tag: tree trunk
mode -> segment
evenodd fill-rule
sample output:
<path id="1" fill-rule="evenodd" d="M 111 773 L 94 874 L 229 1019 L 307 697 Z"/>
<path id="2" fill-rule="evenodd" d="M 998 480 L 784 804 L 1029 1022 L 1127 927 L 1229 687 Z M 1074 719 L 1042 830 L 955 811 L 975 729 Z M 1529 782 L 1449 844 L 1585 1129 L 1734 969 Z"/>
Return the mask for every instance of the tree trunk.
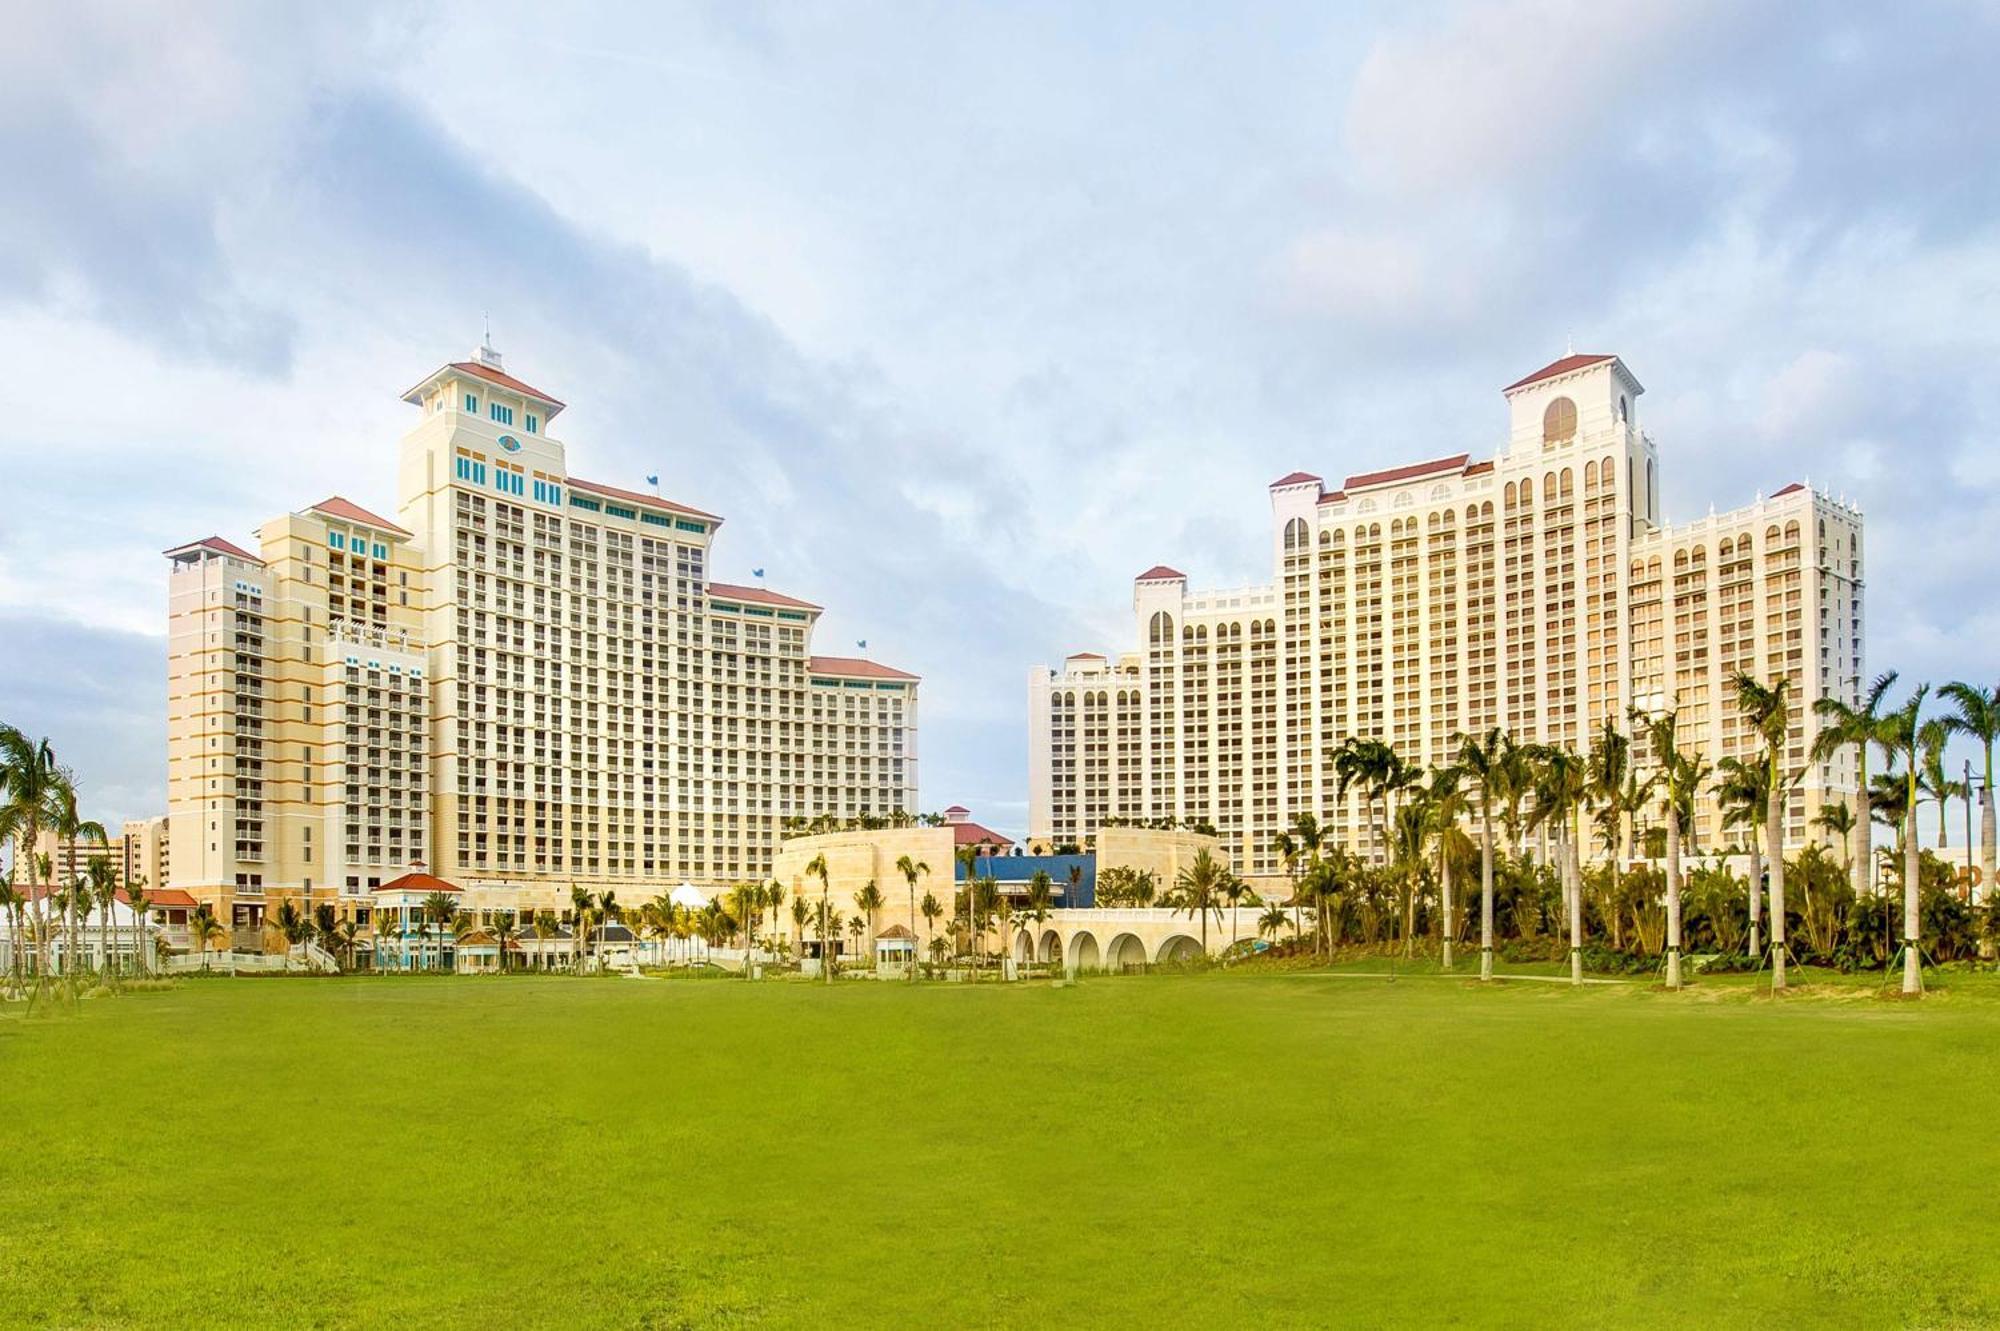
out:
<path id="1" fill-rule="evenodd" d="M 1904 970 L 1902 991 L 1906 996 L 1921 993 L 1920 955 L 1919 950 L 1920 924 L 1919 882 L 1920 874 L 1920 850 L 1917 842 L 1915 801 L 1911 800 L 1904 822 L 1905 860 L 1904 879 Z"/>
<path id="2" fill-rule="evenodd" d="M 1450 855 L 1448 844 L 1441 854 L 1441 883 L 1443 923 L 1441 952 L 1443 969 L 1450 971 L 1453 966 L 1454 922 Z"/>
<path id="3" fill-rule="evenodd" d="M 1490 806 L 1482 799 L 1481 909 L 1481 981 L 1491 981 L 1493 977 L 1494 945 L 1494 885 L 1493 880 L 1494 862 L 1493 830 Z"/>
<path id="4" fill-rule="evenodd" d="M 1667 825 L 1667 988 L 1678 991 L 1682 986 L 1681 948 L 1682 944 L 1680 818 L 1677 810 L 1670 810 Z"/>
<path id="5" fill-rule="evenodd" d="M 1754 958 L 1761 955 L 1760 937 L 1761 885 L 1763 870 L 1763 860 L 1762 856 L 1763 836 L 1762 829 L 1753 826 L 1750 850 L 1750 865 L 1748 899 L 1747 955 Z"/>
<path id="6" fill-rule="evenodd" d="M 1850 839 L 1854 847 L 1850 870 L 1851 883 L 1857 903 L 1869 896 L 1873 873 L 1870 797 L 1867 782 L 1866 746 L 1862 744 L 1857 768 L 1859 785 L 1855 802 L 1856 824 Z"/>
<path id="7" fill-rule="evenodd" d="M 1783 838 L 1786 800 L 1776 773 L 1774 771 L 1767 820 L 1767 833 L 1770 863 L 1770 912 L 1773 955 L 1772 987 L 1775 992 L 1787 988 L 1786 965 L 1786 926 L 1785 919 Z"/>
<path id="8" fill-rule="evenodd" d="M 1994 888 L 1994 876 L 1996 864 L 1996 819 L 1993 793 L 1990 784 L 1981 791 L 1981 851 L 1980 874 L 1981 897 L 1989 900 Z"/>
<path id="9" fill-rule="evenodd" d="M 1580 869 L 1569 841 L 1568 830 L 1567 825 L 1560 830 L 1556 839 L 1556 853 L 1561 857 L 1564 873 L 1570 881 L 1570 953 L 1572 986 L 1582 986 L 1583 972 L 1581 955 L 1583 942 L 1583 920 L 1581 906 L 1581 884 Z"/>

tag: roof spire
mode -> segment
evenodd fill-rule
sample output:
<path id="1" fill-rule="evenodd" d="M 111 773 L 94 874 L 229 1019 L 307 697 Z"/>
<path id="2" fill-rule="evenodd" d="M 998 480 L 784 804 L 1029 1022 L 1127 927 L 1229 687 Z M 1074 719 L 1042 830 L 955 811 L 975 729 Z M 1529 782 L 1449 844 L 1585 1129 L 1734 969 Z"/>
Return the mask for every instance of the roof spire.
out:
<path id="1" fill-rule="evenodd" d="M 482 312 L 482 340 L 473 357 L 478 363 L 496 370 L 503 370 L 502 355 L 491 345 L 490 326 L 490 317 Z"/>

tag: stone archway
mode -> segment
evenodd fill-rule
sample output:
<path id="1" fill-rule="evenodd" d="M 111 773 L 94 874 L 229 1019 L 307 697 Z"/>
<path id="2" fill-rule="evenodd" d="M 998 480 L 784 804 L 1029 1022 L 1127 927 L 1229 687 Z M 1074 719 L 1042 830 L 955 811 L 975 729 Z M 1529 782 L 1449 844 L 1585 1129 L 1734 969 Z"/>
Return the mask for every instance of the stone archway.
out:
<path id="1" fill-rule="evenodd" d="M 1097 970 L 1102 965 L 1100 950 L 1095 938 L 1089 931 L 1079 931 L 1072 935 L 1068 945 L 1067 962 L 1069 968 L 1076 971 Z"/>
<path id="2" fill-rule="evenodd" d="M 1154 959 L 1157 964 L 1174 964 L 1194 961 L 1202 956 L 1202 949 L 1198 940 L 1188 935 L 1178 934 L 1165 939 L 1159 946 Z"/>
<path id="3" fill-rule="evenodd" d="M 1040 942 L 1038 960 L 1044 963 L 1053 963 L 1064 953 L 1060 935 L 1052 928 L 1043 933 Z"/>
<path id="4" fill-rule="evenodd" d="M 1123 933 L 1113 938 L 1105 953 L 1105 969 L 1115 972 L 1144 968 L 1147 962 L 1146 947 L 1134 933 Z"/>
<path id="5" fill-rule="evenodd" d="M 1028 930 L 1021 930 L 1016 932 L 1013 942 L 1013 956 L 1017 963 L 1030 965 L 1035 959 L 1034 953 L 1035 941 L 1032 932 Z"/>

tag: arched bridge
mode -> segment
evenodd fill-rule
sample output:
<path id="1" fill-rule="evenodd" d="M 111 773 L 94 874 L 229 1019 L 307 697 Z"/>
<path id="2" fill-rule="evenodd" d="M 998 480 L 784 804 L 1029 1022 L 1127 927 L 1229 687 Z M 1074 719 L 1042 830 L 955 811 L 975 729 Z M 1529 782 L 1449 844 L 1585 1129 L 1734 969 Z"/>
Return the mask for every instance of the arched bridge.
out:
<path id="1" fill-rule="evenodd" d="M 1158 908 L 1055 910 L 1046 921 L 1015 920 L 1011 954 L 1017 963 L 1053 966 L 1076 971 L 1127 971 L 1194 959 L 1202 954 L 1202 920 L 1187 913 Z M 1246 907 L 1232 911 L 1226 906 L 1219 916 L 1211 912 L 1207 920 L 1208 954 L 1217 956 L 1236 938 L 1255 937 L 1260 910 Z"/>

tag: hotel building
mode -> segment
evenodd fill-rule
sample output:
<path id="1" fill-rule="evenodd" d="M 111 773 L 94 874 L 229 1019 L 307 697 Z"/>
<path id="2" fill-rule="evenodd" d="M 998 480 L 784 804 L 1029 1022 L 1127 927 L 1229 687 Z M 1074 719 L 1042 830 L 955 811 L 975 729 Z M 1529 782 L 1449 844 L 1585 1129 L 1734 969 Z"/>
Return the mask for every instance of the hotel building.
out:
<path id="1" fill-rule="evenodd" d="M 659 497 L 578 478 L 550 427 L 564 403 L 505 372 L 499 353 L 483 345 L 471 360 L 443 365 L 403 395 L 420 417 L 401 442 L 395 520 L 334 497 L 263 524 L 252 551 L 215 536 L 169 549 L 169 806 L 172 883 L 252 924 L 281 896 L 366 906 L 369 891 L 417 865 L 472 892 L 478 905 L 548 910 L 567 906 L 571 884 L 637 901 L 684 880 L 713 885 L 769 877 L 783 818 L 916 810 L 918 677 L 868 660 L 811 654 L 819 605 L 764 589 L 709 579 L 719 516 Z"/>
<path id="2" fill-rule="evenodd" d="M 1852 758 L 1809 764 L 1816 698 L 1857 699 L 1862 672 L 1862 524 L 1859 509 L 1792 483 L 1744 508 L 1671 527 L 1660 514 L 1658 449 L 1638 423 L 1639 382 L 1615 355 L 1567 355 L 1504 389 L 1510 432 L 1496 458 L 1475 461 L 1468 453 L 1348 477 L 1336 489 L 1301 471 L 1271 484 L 1273 581 L 1248 589 L 1197 593 L 1178 570 L 1159 565 L 1135 579 L 1136 648 L 1112 659 L 1086 651 L 1030 674 L 1030 838 L 1081 843 L 1107 820 L 1177 819 L 1214 825 L 1246 874 L 1280 872 L 1272 841 L 1300 812 L 1314 812 L 1345 845 L 1374 849 L 1358 791 L 1339 797 L 1332 756 L 1348 735 L 1384 740 L 1415 765 L 1450 762 L 1459 736 L 1503 728 L 1521 742 L 1559 743 L 1586 753 L 1607 722 L 1630 733 L 1629 710 L 1678 709 L 1680 743 L 1714 758 L 1755 752 L 1759 741 L 1737 713 L 1729 683 L 1735 672 L 1791 681 L 1794 703 L 1786 761 L 1803 779 L 1788 808 L 1787 842 L 1803 841 L 1810 813 L 1853 788 Z M 1696 815 L 1696 845 L 1726 842 L 1711 805 Z"/>

